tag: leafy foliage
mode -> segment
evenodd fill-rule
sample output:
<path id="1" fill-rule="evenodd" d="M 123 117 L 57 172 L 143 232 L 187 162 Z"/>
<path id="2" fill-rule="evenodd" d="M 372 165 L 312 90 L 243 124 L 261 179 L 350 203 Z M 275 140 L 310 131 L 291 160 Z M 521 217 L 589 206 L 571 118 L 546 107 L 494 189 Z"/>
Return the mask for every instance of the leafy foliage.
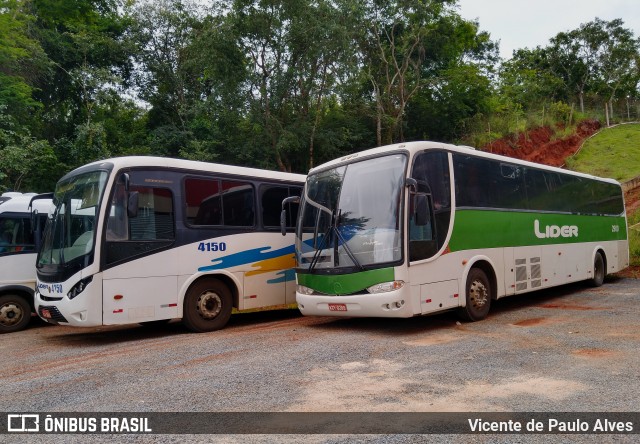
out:
<path id="1" fill-rule="evenodd" d="M 502 135 L 520 132 L 532 125 L 570 124 L 586 113 L 613 120 L 638 116 L 639 41 L 621 20 L 595 20 L 553 37 L 546 47 L 517 50 L 509 61 L 498 61 L 497 45 L 478 23 L 460 18 L 455 0 L 213 0 L 207 4 L 193 0 L 0 0 L 0 190 L 50 191 L 57 178 L 74 167 L 105 157 L 138 154 L 177 157 L 301 172 L 330 159 L 376 145 L 423 138 L 481 146 Z"/>

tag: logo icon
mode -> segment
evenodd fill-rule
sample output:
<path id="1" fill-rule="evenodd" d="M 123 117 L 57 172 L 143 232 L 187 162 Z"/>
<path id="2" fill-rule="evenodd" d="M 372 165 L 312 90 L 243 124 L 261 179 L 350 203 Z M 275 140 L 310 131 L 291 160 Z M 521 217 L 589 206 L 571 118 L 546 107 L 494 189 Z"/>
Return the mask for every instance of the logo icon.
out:
<path id="1" fill-rule="evenodd" d="M 8 432 L 39 432 L 39 425 L 40 419 L 39 414 L 8 414 L 7 421 Z"/>

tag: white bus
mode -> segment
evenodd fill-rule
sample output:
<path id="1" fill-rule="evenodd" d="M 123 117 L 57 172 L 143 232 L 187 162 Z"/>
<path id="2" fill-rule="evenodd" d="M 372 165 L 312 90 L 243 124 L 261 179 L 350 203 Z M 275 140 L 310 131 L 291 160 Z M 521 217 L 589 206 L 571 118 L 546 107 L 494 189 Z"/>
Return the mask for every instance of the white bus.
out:
<path id="1" fill-rule="evenodd" d="M 24 194 L 15 192 L 8 192 L 0 195 L 0 333 L 17 331 L 26 327 L 29 323 L 34 306 L 34 292 L 36 277 L 35 263 L 42 232 L 51 203 L 50 195 L 37 195 L 33 193 Z"/>
<path id="2" fill-rule="evenodd" d="M 623 269 L 629 262 L 626 219 L 621 186 L 615 181 L 476 151 L 472 148 L 429 142 L 413 142 L 382 147 L 343 157 L 312 169 L 307 177 L 296 228 L 297 301 L 301 314 L 310 315 L 408 317 L 455 309 L 467 320 L 479 320 L 487 316 L 492 299 L 582 280 L 601 286 L 606 274 Z"/>
<path id="3" fill-rule="evenodd" d="M 287 238 L 280 236 L 280 202 L 286 197 L 300 195 L 305 176 L 209 163 L 153 157 L 122 157 L 91 163 L 69 173 L 59 180 L 54 193 L 54 210 L 48 221 L 37 263 L 37 288 L 35 302 L 38 315 L 48 322 L 74 326 L 92 326 L 158 322 L 178 318 L 192 331 L 202 332 L 220 329 L 227 323 L 233 308 L 240 310 L 295 304 L 294 216 L 298 208 L 292 204 Z"/>

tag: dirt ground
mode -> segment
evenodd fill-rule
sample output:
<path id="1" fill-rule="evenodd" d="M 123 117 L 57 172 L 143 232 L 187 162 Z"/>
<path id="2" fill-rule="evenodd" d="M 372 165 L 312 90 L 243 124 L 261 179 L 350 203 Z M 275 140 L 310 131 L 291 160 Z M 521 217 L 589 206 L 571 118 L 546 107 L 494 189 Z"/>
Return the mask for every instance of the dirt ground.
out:
<path id="1" fill-rule="evenodd" d="M 192 335 L 179 322 L 156 327 L 126 326 L 83 329 L 32 323 L 29 329 L 3 336 L 0 347 L 4 365 L 0 368 L 0 381 L 6 389 L 0 392 L 0 410 L 10 412 L 386 412 L 636 412 L 640 394 L 638 356 L 640 325 L 637 280 L 609 278 L 603 287 L 591 288 L 579 283 L 495 301 L 487 319 L 473 323 L 460 322 L 453 312 L 407 319 L 304 317 L 295 309 L 234 315 L 225 330 Z M 498 437 L 462 435 L 432 438 L 430 442 L 474 443 L 499 442 L 545 443 L 560 440 L 549 435 Z M 376 443 L 428 442 L 423 435 L 411 440 L 385 435 L 357 440 L 318 434 L 314 442 L 298 435 L 289 442 Z M 63 436 L 19 435 L 6 442 L 40 443 L 45 442 L 106 442 L 105 436 Z M 139 438 L 116 436 L 114 442 L 195 442 L 191 438 L 156 434 Z M 570 436 L 562 442 L 636 442 L 635 436 Z M 211 438 L 202 434 L 199 442 L 257 443 L 251 436 Z M 281 442 L 281 438 L 267 435 L 261 443 Z"/>
<path id="2" fill-rule="evenodd" d="M 548 126 L 538 128 L 510 137 L 499 139 L 483 147 L 482 150 L 498 154 L 557 167 L 564 166 L 566 158 L 576 153 L 584 140 L 597 132 L 600 128 L 600 123 L 595 120 L 585 120 L 578 125 L 577 132 L 568 137 L 554 140 L 555 130 Z"/>

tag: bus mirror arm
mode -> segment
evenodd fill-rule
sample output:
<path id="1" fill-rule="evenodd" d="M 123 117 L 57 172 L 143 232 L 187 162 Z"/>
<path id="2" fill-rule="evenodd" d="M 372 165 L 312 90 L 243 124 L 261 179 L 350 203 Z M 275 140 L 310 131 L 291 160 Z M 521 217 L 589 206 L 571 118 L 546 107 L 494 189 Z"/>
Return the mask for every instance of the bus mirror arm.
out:
<path id="1" fill-rule="evenodd" d="M 300 196 L 291 196 L 286 198 L 282 202 L 282 208 L 280 216 L 280 223 L 281 233 L 284 237 L 286 234 L 286 220 L 287 222 L 286 206 L 291 203 L 300 203 Z"/>
<path id="2" fill-rule="evenodd" d="M 409 188 L 411 193 L 417 193 L 418 184 L 417 183 L 416 179 L 412 178 L 406 178 L 405 182 L 405 186 Z"/>
<path id="3" fill-rule="evenodd" d="M 137 217 L 138 212 L 139 196 L 139 192 L 133 191 L 128 194 L 127 205 L 127 214 L 129 218 L 133 218 Z"/>
<path id="4" fill-rule="evenodd" d="M 28 208 L 30 212 L 31 230 L 32 233 L 36 232 L 36 230 L 40 230 L 40 227 L 36 227 L 36 225 L 39 225 L 38 218 L 38 211 L 32 207 L 35 200 L 54 199 L 54 193 L 42 193 L 32 197 L 29 203 Z"/>

